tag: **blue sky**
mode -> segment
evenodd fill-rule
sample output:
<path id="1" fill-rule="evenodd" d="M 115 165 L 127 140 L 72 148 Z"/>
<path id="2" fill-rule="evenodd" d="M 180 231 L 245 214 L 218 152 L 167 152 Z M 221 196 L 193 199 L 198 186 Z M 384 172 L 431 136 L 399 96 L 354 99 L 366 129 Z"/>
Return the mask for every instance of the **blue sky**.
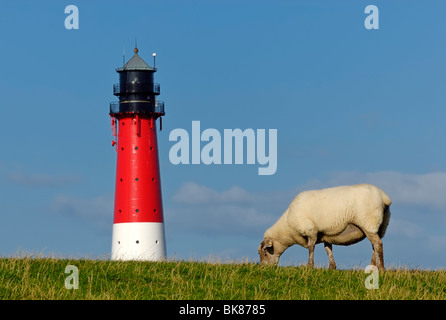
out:
<path id="1" fill-rule="evenodd" d="M 13 1 L 0 4 L 1 61 L 0 86 L 2 113 L 0 167 L 0 255 L 13 255 L 20 251 L 78 257 L 106 257 L 110 254 L 116 156 L 114 151 L 108 113 L 109 102 L 115 100 L 111 86 L 119 80 L 115 68 L 121 66 L 123 50 L 129 60 L 137 37 L 140 55 L 151 65 L 153 52 L 157 53 L 155 81 L 161 84 L 160 100 L 165 101 L 166 113 L 158 139 L 168 257 L 185 259 L 255 260 L 263 232 L 275 222 L 298 192 L 307 189 L 366 182 L 381 186 L 393 200 L 391 221 L 384 242 L 386 265 L 432 268 L 446 268 L 446 107 L 446 41 L 444 37 L 446 3 L 437 1 L 349 1 Z M 277 173 L 268 177 L 257 175 L 258 165 L 172 165 L 169 160 L 169 133 L 178 127 L 189 131 L 194 120 L 200 121 L 201 129 L 278 129 Z M 338 267 L 366 267 L 371 258 L 371 246 L 366 240 L 354 246 L 333 248 Z M 79 7 L 79 30 L 68 30 L 64 28 L 65 8 L 69 3 Z M 379 7 L 379 30 L 366 30 L 364 8 L 370 3 Z M 282 256 L 282 264 L 306 263 L 307 249 L 293 247 Z M 316 251 L 316 264 L 329 264 L 321 246 Z"/>

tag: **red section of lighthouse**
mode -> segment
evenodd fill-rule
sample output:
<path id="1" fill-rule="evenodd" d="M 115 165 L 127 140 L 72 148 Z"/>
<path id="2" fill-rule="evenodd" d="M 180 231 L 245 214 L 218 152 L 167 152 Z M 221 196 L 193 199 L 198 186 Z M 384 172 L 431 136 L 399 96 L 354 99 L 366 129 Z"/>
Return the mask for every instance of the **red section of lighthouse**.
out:
<path id="1" fill-rule="evenodd" d="M 118 154 L 117 163 L 115 204 L 114 223 L 141 222 L 163 222 L 161 191 L 157 144 L 156 121 L 151 117 L 136 116 L 121 118 L 119 121 L 119 132 L 117 150 Z"/>
<path id="2" fill-rule="evenodd" d="M 117 70 L 120 76 L 120 83 L 114 86 L 114 94 L 119 97 L 119 102 L 110 104 L 110 113 L 114 135 L 117 139 L 113 143 L 117 152 L 117 161 L 112 249 L 111 260 L 161 260 L 166 258 L 166 249 L 164 231 L 159 162 L 158 157 L 156 119 L 164 115 L 164 104 L 154 98 L 160 93 L 159 85 L 153 82 L 153 75 L 157 68 L 151 67 L 140 58 L 135 48 L 135 55 L 121 68 Z"/>

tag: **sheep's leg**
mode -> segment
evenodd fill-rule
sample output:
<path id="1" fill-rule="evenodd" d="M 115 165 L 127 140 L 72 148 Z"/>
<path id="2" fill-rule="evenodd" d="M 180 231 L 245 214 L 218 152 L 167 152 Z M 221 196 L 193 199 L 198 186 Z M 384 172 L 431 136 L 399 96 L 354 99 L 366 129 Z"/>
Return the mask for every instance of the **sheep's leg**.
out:
<path id="1" fill-rule="evenodd" d="M 317 238 L 309 237 L 308 238 L 308 242 L 309 256 L 308 265 L 309 267 L 313 267 L 314 265 L 314 252 L 316 241 Z"/>
<path id="2" fill-rule="evenodd" d="M 336 269 L 336 265 L 332 251 L 332 244 L 325 242 L 324 243 L 324 247 L 329 259 L 329 268 L 332 269 Z"/>
<path id="3" fill-rule="evenodd" d="M 373 244 L 372 246 L 372 252 L 373 252 L 370 264 L 376 266 L 376 253 L 373 247 Z"/>
<path id="4" fill-rule="evenodd" d="M 382 241 L 378 234 L 374 234 L 366 233 L 367 238 L 369 239 L 372 244 L 373 248 L 372 263 L 372 265 L 374 261 L 375 263 L 379 270 L 385 270 L 384 266 L 383 247 Z"/>

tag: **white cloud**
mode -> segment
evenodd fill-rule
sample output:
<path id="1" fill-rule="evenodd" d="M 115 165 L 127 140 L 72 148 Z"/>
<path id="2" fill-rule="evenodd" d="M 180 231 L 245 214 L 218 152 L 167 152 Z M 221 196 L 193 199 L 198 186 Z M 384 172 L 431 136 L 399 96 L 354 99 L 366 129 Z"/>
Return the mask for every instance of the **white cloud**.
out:
<path id="1" fill-rule="evenodd" d="M 178 230 L 183 230 L 194 231 L 209 234 L 217 233 L 220 234 L 244 234 L 247 236 L 252 233 L 259 234 L 263 234 L 264 230 L 277 220 L 286 208 L 289 202 L 292 198 L 288 192 L 261 193 L 249 192 L 237 186 L 234 186 L 227 190 L 220 191 L 191 182 L 182 185 L 178 191 L 172 198 L 173 202 L 165 209 L 165 219 L 168 224 Z"/>
<path id="2" fill-rule="evenodd" d="M 332 186 L 345 184 L 368 183 L 375 184 L 384 190 L 391 198 L 393 202 L 406 205 L 414 205 L 423 206 L 436 209 L 446 209 L 446 172 L 438 172 L 423 174 L 409 174 L 392 171 L 381 171 L 373 173 L 347 172 L 340 172 L 335 174 L 325 183 L 318 181 L 311 181 L 312 186 Z"/>
<path id="3" fill-rule="evenodd" d="M 215 205 L 193 206 L 171 207 L 165 209 L 165 221 L 169 228 L 173 227 L 176 230 L 197 232 L 208 235 L 217 234 L 236 234 L 248 236 L 253 233 L 263 233 L 264 229 L 273 223 L 279 217 L 262 211 L 253 206 L 245 206 L 225 204 L 217 204 Z"/>

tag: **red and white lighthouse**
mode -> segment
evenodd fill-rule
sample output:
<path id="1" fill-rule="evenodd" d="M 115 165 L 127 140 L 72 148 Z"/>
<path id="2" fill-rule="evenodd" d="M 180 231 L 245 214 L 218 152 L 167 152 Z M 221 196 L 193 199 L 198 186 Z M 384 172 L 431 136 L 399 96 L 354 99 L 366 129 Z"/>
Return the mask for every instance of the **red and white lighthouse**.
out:
<path id="1" fill-rule="evenodd" d="M 113 134 L 115 138 L 112 142 L 117 152 L 117 161 L 112 245 L 111 260 L 162 260 L 166 258 L 166 248 L 163 219 L 163 212 L 160 177 L 157 142 L 157 133 L 156 120 L 164 115 L 164 103 L 154 98 L 160 94 L 160 86 L 153 81 L 156 70 L 155 66 L 151 67 L 137 54 L 139 49 L 135 48 L 133 57 L 121 68 L 117 69 L 120 81 L 113 86 L 113 94 L 119 97 L 119 102 L 110 103 L 110 115 Z"/>

